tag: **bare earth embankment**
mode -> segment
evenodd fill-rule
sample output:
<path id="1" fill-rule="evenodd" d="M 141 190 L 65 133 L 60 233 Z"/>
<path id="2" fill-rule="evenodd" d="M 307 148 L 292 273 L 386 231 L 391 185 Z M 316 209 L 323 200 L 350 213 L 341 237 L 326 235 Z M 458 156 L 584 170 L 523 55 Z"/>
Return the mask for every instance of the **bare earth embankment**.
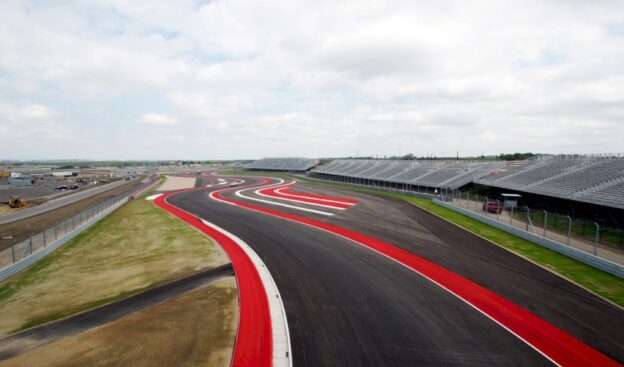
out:
<path id="1" fill-rule="evenodd" d="M 127 204 L 34 266 L 0 284 L 0 337 L 120 300 L 174 280 L 179 279 L 228 263 L 227 255 L 207 237 L 141 198 Z M 237 294 L 234 280 L 232 276 L 131 315 L 0 362 L 0 366 L 32 365 L 228 365 L 235 337 L 238 312 Z"/>

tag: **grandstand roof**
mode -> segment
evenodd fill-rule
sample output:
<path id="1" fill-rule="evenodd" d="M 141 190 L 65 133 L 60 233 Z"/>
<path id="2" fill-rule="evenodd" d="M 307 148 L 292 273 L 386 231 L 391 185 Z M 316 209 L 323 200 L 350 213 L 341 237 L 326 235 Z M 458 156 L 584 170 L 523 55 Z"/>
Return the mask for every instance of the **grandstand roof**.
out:
<path id="1" fill-rule="evenodd" d="M 503 167 L 475 181 L 477 183 L 490 186 L 555 197 L 624 209 L 624 157 L 612 156 L 593 156 L 563 155 L 561 156 L 542 156 L 524 161 L 516 165 Z"/>
<path id="2" fill-rule="evenodd" d="M 311 172 L 364 179 L 380 180 L 389 182 L 404 183 L 432 187 L 443 187 L 455 189 L 471 182 L 475 179 L 491 172 L 495 169 L 506 165 L 503 161 L 490 162 L 460 161 L 423 161 L 417 160 L 413 161 L 399 160 L 370 160 L 338 159 L 316 168 Z"/>

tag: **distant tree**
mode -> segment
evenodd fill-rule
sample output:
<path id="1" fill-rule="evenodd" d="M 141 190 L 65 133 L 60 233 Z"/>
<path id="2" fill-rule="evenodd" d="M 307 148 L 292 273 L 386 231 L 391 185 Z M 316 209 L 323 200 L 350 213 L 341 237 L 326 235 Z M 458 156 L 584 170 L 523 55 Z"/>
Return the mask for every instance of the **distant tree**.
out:
<path id="1" fill-rule="evenodd" d="M 412 153 L 408 153 L 410 154 L 407 154 L 400 158 L 402 160 L 411 160 L 415 159 L 415 157 Z"/>
<path id="2" fill-rule="evenodd" d="M 522 153 L 504 154 L 500 154 L 498 158 L 502 160 L 513 161 L 524 160 L 532 157 L 536 155 L 537 154 L 532 153 L 528 152 L 530 153 Z"/>

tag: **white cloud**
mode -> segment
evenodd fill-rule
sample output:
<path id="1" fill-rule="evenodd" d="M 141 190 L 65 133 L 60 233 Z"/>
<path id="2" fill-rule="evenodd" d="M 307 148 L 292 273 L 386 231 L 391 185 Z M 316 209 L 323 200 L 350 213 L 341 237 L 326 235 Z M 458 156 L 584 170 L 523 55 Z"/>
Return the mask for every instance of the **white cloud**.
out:
<path id="1" fill-rule="evenodd" d="M 139 123 L 155 125 L 174 125 L 179 122 L 173 117 L 168 115 L 162 114 L 151 113 L 147 113 L 142 116 L 137 120 Z"/>
<path id="2" fill-rule="evenodd" d="M 38 105 L 32 105 L 25 107 L 21 108 L 19 112 L 20 116 L 26 119 L 38 120 L 49 119 L 53 116 L 52 111 L 48 108 L 44 106 Z"/>
<path id="3" fill-rule="evenodd" d="M 432 3 L 393 1 L 288 2 L 273 0 L 260 5 L 250 0 L 218 0 L 198 5 L 196 1 L 110 1 L 94 5 L 72 0 L 62 5 L 7 0 L 0 15 L 0 96 L 10 106 L 0 117 L 6 135 L 29 123 L 49 127 L 47 132 L 20 142 L 33 147 L 33 154 L 48 156 L 41 143 L 56 131 L 67 131 L 71 137 L 109 142 L 88 151 L 101 157 L 148 158 L 156 154 L 181 158 L 261 157 L 267 155 L 303 155 L 330 156 L 359 154 L 392 155 L 402 152 L 441 154 L 458 150 L 465 154 L 498 153 L 512 150 L 574 153 L 620 151 L 624 114 L 624 4 L 609 0 L 598 3 L 543 1 L 462 2 L 449 0 Z M 148 144 L 137 146 L 130 143 L 145 134 L 136 122 L 168 127 L 168 132 L 153 131 Z M 85 154 L 67 147 L 65 155 Z M 236 141 L 237 150 L 227 149 L 230 141 Z M 171 115 L 144 112 L 165 110 Z"/>

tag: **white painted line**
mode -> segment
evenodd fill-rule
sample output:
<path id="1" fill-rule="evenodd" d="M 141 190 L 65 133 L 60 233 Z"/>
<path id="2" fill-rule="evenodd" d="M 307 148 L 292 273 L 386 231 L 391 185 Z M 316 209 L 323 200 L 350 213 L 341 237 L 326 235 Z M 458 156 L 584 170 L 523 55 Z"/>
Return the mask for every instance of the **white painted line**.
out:
<path id="1" fill-rule="evenodd" d="M 265 200 L 260 199 L 247 196 L 244 195 L 239 192 L 243 191 L 244 190 L 240 190 L 235 193 L 235 195 L 239 197 L 246 199 L 264 203 L 290 208 L 303 211 L 319 214 L 329 216 L 333 216 L 334 214 L 332 213 L 315 210 L 292 205 Z"/>
<path id="2" fill-rule="evenodd" d="M 205 186 L 207 187 L 212 187 L 225 185 L 229 182 L 220 182 L 216 184 L 209 184 Z"/>
<path id="3" fill-rule="evenodd" d="M 306 198 L 321 201 L 330 203 L 334 203 L 352 206 L 357 204 L 354 203 L 346 202 L 335 200 L 312 197 L 281 192 L 281 190 L 285 189 L 287 187 L 276 189 L 276 192 L 282 195 L 292 197 L 302 198 Z"/>
<path id="4" fill-rule="evenodd" d="M 289 329 L 285 310 L 281 296 L 272 276 L 264 263 L 254 250 L 246 243 L 235 235 L 216 225 L 201 218 L 203 224 L 216 230 L 224 234 L 236 243 L 250 258 L 257 270 L 263 283 L 268 300 L 271 319 L 273 346 L 273 361 L 272 365 L 276 367 L 285 367 L 292 366 L 292 353 L 291 349 Z"/>
<path id="5" fill-rule="evenodd" d="M 333 213 L 325 212 L 317 210 L 296 206 L 277 202 L 266 200 L 250 197 L 242 194 L 241 192 L 254 189 L 255 187 L 253 188 L 242 189 L 235 192 L 235 195 L 242 198 L 254 201 L 266 203 L 271 205 L 275 205 L 289 208 L 309 212 L 329 216 L 333 216 Z M 278 178 L 281 182 L 263 187 L 262 189 L 275 186 L 280 185 L 285 181 Z"/>
<path id="6" fill-rule="evenodd" d="M 153 201 L 154 200 L 159 197 L 163 195 L 162 193 L 158 194 L 157 194 L 146 197 L 145 200 Z"/>
<path id="7" fill-rule="evenodd" d="M 318 203 L 312 203 L 300 200 L 287 198 L 268 195 L 261 192 L 261 191 L 266 189 L 266 187 L 253 191 L 258 195 L 269 198 L 288 201 L 293 202 L 301 203 L 309 205 L 317 206 L 322 207 L 339 210 L 346 210 L 346 208 L 341 208 L 329 205 L 322 204 Z"/>

